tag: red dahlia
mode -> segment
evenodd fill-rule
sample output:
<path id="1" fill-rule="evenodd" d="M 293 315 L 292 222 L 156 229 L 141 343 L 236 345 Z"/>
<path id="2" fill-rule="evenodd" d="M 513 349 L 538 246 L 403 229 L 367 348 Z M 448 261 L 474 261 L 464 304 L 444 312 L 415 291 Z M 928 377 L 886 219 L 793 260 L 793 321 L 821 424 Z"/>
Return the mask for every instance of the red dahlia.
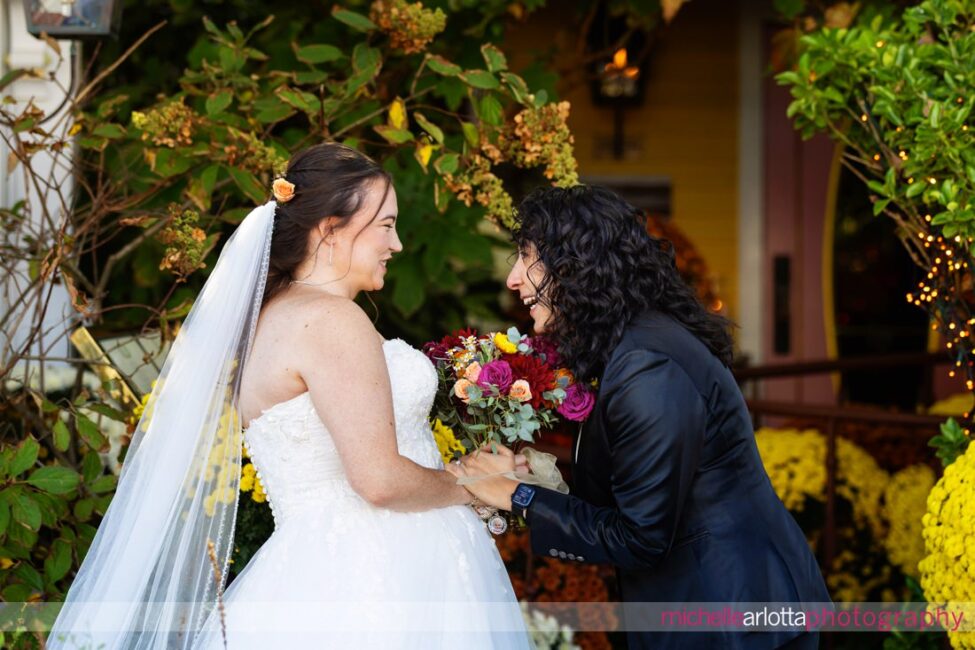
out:
<path id="1" fill-rule="evenodd" d="M 525 356 L 520 355 L 505 355 L 505 360 L 511 365 L 514 380 L 525 379 L 529 384 L 532 395 L 530 402 L 533 407 L 537 409 L 543 402 L 542 393 L 551 390 L 555 385 L 555 373 L 549 366 L 536 357 Z"/>

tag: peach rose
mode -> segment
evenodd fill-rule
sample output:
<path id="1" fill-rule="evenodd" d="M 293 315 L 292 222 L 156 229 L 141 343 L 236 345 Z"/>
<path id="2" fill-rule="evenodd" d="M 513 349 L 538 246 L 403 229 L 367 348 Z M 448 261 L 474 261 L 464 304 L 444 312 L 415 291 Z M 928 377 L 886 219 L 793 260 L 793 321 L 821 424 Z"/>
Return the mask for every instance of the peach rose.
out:
<path id="1" fill-rule="evenodd" d="M 481 372 L 481 366 L 478 361 L 474 361 L 464 370 L 463 377 L 467 380 L 473 383 L 477 382 Z"/>
<path id="2" fill-rule="evenodd" d="M 511 386 L 509 393 L 509 398 L 522 402 L 526 402 L 532 399 L 532 395 L 529 383 L 526 380 L 522 379 L 514 382 Z"/>
<path id="3" fill-rule="evenodd" d="M 272 186 L 272 191 L 276 201 L 280 203 L 286 203 L 294 198 L 295 185 L 283 178 L 274 179 Z"/>
<path id="4" fill-rule="evenodd" d="M 468 390 L 476 385 L 472 382 L 462 378 L 456 382 L 453 391 L 455 395 L 465 403 L 469 403 L 469 399 Z"/>

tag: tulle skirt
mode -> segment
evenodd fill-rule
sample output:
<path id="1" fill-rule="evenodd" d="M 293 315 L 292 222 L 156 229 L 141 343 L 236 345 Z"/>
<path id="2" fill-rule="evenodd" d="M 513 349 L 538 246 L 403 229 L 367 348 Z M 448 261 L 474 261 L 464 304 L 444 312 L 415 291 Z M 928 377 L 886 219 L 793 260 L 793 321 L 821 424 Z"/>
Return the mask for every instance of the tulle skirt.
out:
<path id="1" fill-rule="evenodd" d="M 395 512 L 352 502 L 349 507 L 316 513 L 290 513 L 222 595 L 222 612 L 213 611 L 195 647 L 207 650 L 226 647 L 230 650 L 283 647 L 417 649 L 520 649 L 533 647 L 506 571 L 490 533 L 468 507 L 457 506 L 415 513 Z"/>

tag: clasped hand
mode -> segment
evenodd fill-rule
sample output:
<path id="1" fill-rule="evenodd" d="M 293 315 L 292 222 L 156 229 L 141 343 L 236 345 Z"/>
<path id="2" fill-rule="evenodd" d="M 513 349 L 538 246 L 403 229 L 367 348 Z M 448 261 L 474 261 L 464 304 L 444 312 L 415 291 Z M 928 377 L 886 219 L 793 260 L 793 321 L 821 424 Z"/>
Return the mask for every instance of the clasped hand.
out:
<path id="1" fill-rule="evenodd" d="M 512 510 L 511 497 L 519 482 L 501 474 L 512 472 L 525 473 L 531 472 L 526 457 L 521 454 L 514 454 L 511 449 L 499 444 L 495 443 L 485 445 L 457 461 L 450 462 L 445 469 L 456 477 L 476 477 L 481 479 L 463 486 L 481 502 L 499 509 L 508 511 Z"/>

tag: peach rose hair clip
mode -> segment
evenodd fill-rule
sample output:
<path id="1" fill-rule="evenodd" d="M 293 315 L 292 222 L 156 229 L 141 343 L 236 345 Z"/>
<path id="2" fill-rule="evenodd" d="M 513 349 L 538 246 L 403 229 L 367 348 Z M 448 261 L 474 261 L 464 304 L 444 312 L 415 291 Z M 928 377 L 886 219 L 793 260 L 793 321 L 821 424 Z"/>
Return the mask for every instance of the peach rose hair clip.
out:
<path id="1" fill-rule="evenodd" d="M 272 190 L 275 200 L 279 203 L 286 203 L 294 198 L 295 189 L 295 185 L 283 178 L 274 179 L 272 186 Z"/>

